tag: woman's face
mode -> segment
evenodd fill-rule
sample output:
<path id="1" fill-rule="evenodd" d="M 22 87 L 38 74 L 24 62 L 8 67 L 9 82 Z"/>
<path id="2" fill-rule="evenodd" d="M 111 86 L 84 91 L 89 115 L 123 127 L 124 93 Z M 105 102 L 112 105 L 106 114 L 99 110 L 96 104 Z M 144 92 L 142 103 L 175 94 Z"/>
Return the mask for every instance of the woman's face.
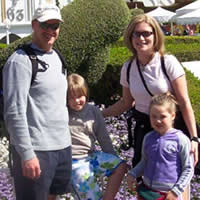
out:
<path id="1" fill-rule="evenodd" d="M 148 24 L 144 22 L 141 22 L 136 25 L 135 29 L 132 34 L 132 44 L 135 49 L 136 50 L 138 55 L 145 55 L 145 54 L 149 55 L 153 53 L 154 53 L 154 33 L 152 27 Z"/>

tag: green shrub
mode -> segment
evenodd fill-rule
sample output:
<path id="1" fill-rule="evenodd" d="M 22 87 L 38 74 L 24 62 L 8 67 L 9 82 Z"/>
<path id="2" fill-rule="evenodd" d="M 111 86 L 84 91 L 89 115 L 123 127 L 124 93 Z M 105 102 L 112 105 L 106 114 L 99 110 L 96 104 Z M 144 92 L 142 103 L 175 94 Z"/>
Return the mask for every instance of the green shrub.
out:
<path id="1" fill-rule="evenodd" d="M 8 45 L 6 44 L 0 43 L 0 49 L 6 48 Z"/>
<path id="2" fill-rule="evenodd" d="M 26 37 L 22 39 L 17 40 L 14 42 L 7 46 L 5 47 L 7 48 L 0 49 L 0 67 L 2 67 L 5 63 L 10 55 L 12 54 L 19 44 L 22 44 L 27 42 L 31 40 L 31 36 L 27 36 L 29 37 Z"/>
<path id="3" fill-rule="evenodd" d="M 199 43 L 200 41 L 200 37 L 198 36 L 165 36 L 166 45 L 167 44 L 179 44 L 188 43 L 186 44 Z"/>
<path id="4" fill-rule="evenodd" d="M 122 65 L 116 64 L 117 65 L 112 65 L 108 64 L 106 70 L 100 80 L 95 84 L 91 86 L 90 87 L 91 96 L 90 94 L 90 100 L 95 102 L 97 104 L 105 104 L 106 106 L 109 105 L 113 104 L 117 100 L 119 96 L 121 96 L 120 74 L 120 73 Z"/>
<path id="5" fill-rule="evenodd" d="M 101 77 L 103 73 L 106 69 L 106 63 L 108 60 L 108 49 L 109 45 L 117 41 L 122 35 L 123 31 L 127 25 L 130 19 L 130 12 L 124 0 L 85 0 L 83 1 L 79 0 L 75 0 L 62 9 L 62 14 L 64 21 L 61 27 L 60 35 L 56 43 L 57 48 L 63 53 L 66 59 L 68 65 L 68 69 L 69 73 L 76 72 L 82 74 L 91 85 L 98 81 Z"/>
<path id="6" fill-rule="evenodd" d="M 131 9 L 131 13 L 132 17 L 134 17 L 140 14 L 144 14 L 144 10 L 143 9 L 135 8 L 133 9 Z"/>
<path id="7" fill-rule="evenodd" d="M 195 117 L 199 125 L 200 125 L 200 100 L 199 102 L 200 96 L 200 80 L 193 76 L 195 75 L 189 71 L 185 69 L 186 73 L 187 82 L 189 94 L 192 105 L 195 113 Z"/>

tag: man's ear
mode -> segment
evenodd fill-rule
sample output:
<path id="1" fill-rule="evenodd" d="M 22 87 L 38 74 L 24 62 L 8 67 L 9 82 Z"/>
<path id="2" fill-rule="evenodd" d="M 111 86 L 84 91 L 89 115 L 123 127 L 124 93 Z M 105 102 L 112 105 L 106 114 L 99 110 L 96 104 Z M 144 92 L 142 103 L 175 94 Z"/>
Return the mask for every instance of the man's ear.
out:
<path id="1" fill-rule="evenodd" d="M 32 24 L 32 29 L 33 27 L 36 23 L 37 20 L 34 20 L 30 23 Z"/>

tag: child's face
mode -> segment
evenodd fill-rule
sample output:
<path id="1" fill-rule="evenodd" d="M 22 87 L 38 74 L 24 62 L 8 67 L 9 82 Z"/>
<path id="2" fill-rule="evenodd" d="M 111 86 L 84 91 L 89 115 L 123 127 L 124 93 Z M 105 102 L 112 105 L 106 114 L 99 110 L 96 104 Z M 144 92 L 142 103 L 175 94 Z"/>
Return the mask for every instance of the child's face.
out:
<path id="1" fill-rule="evenodd" d="M 86 103 L 86 96 L 85 96 L 81 94 L 73 94 L 73 95 L 69 93 L 68 96 L 68 106 L 72 109 L 76 111 L 78 111 L 82 110 L 84 106 Z"/>
<path id="2" fill-rule="evenodd" d="M 169 106 L 167 105 L 153 105 L 150 111 L 150 117 L 151 125 L 155 131 L 156 131 L 162 135 L 167 132 L 167 131 L 173 127 L 173 121 L 175 117 L 175 112 L 169 112 Z"/>

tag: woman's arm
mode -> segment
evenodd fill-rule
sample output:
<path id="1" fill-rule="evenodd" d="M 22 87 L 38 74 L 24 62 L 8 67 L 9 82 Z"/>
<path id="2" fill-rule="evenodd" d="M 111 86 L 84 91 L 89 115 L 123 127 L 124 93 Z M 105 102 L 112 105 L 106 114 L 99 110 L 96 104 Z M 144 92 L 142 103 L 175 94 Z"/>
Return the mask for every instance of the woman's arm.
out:
<path id="1" fill-rule="evenodd" d="M 124 87 L 123 85 L 122 92 L 122 98 L 114 104 L 110 106 L 102 111 L 103 112 L 103 116 L 105 117 L 112 116 L 117 116 L 124 112 L 128 110 L 132 107 L 134 103 L 134 99 L 131 94 L 130 91 L 131 90 L 127 87 Z"/>
<path id="2" fill-rule="evenodd" d="M 195 118 L 191 103 L 189 97 L 188 93 L 187 84 L 186 80 L 185 75 L 179 77 L 172 82 L 173 89 L 175 93 L 175 95 L 179 104 L 180 110 L 183 116 L 185 122 L 190 134 L 191 138 L 193 137 L 197 137 L 197 132 Z M 194 153 L 194 157 L 195 163 L 196 164 L 198 160 L 198 143 L 194 142 L 192 142 L 192 152 Z"/>

